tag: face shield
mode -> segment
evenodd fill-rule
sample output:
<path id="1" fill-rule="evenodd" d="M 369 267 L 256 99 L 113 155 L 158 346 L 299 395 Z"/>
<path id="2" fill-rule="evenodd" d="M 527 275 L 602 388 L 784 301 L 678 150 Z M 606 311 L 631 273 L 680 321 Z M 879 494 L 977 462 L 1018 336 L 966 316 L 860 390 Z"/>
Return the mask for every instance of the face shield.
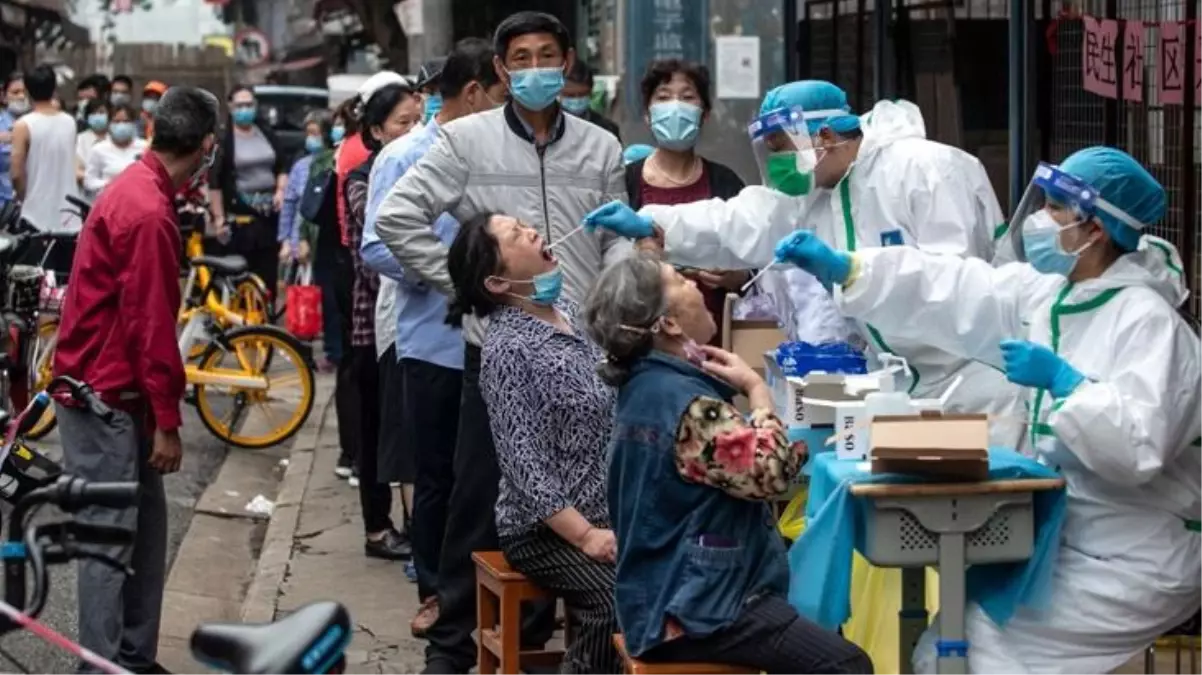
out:
<path id="1" fill-rule="evenodd" d="M 748 133 L 764 185 L 798 198 L 809 193 L 813 185 L 813 172 L 817 161 L 803 112 L 800 106 L 770 110 L 756 118 L 748 127 Z"/>
<path id="2" fill-rule="evenodd" d="M 1095 189 L 1083 180 L 1061 170 L 1057 166 L 1041 162 L 1028 185 L 1009 225 L 1015 255 L 1019 261 L 1027 262 L 1027 253 L 1024 246 L 1024 226 L 1031 228 L 1064 227 L 1101 217 L 1105 215 L 1138 232 L 1142 232 L 1145 225 L 1101 197 Z"/>

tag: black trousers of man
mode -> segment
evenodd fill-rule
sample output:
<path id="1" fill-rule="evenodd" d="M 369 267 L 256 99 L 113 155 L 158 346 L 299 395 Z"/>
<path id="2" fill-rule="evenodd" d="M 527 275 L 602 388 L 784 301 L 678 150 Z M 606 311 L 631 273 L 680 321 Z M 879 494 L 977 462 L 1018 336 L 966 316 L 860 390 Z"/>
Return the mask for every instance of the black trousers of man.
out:
<path id="1" fill-rule="evenodd" d="M 477 662 L 477 648 L 472 634 L 477 625 L 475 571 L 471 555 L 474 551 L 500 549 L 494 516 L 498 490 L 499 473 L 486 406 L 479 386 L 480 348 L 468 343 L 465 350 L 461 404 L 454 459 L 454 483 L 451 491 L 444 538 L 438 572 L 439 617 L 427 632 L 426 673 L 467 673 Z M 554 632 L 555 606 L 553 602 L 531 603 L 524 618 L 521 637 L 524 648 L 541 648 Z"/>

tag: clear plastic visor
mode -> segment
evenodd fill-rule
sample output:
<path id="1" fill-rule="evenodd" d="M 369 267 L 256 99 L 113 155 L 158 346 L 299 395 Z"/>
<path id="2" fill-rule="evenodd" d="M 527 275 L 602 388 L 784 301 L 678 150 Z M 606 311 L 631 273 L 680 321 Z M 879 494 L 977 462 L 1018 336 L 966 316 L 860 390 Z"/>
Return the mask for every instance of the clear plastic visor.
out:
<path id="1" fill-rule="evenodd" d="M 765 185 L 774 186 L 791 167 L 804 174 L 812 173 L 816 160 L 811 137 L 808 132 L 804 113 L 800 107 L 774 109 L 754 119 L 748 127 L 748 133 L 762 181 Z"/>
<path id="2" fill-rule="evenodd" d="M 1008 226 L 1009 237 L 1017 260 L 1026 262 L 1023 238 L 1023 228 L 1030 218 L 1045 209 L 1061 227 L 1093 218 L 1100 206 L 1095 189 L 1069 174 L 1060 171 L 1055 165 L 1041 163 L 1037 168 L 1020 201 Z"/>

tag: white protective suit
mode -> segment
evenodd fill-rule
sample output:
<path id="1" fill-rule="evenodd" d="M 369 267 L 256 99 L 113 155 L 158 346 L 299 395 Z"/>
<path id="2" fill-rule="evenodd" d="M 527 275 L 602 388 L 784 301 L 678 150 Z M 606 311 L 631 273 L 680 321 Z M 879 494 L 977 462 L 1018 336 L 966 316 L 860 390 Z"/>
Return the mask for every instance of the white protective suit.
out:
<path id="1" fill-rule="evenodd" d="M 957 148 L 927 140 L 921 115 L 913 103 L 882 101 L 860 119 L 863 136 L 857 159 L 835 189 L 820 189 L 803 198 L 793 198 L 763 186 L 749 186 L 730 200 L 711 199 L 684 205 L 648 205 L 639 210 L 664 231 L 666 258 L 673 264 L 706 268 L 731 269 L 762 267 L 773 261 L 776 242 L 799 228 L 809 228 L 834 248 L 847 251 L 900 243 L 933 252 L 990 260 L 993 256 L 993 235 L 1005 220 L 981 162 Z M 933 348 L 920 340 L 907 340 L 859 322 L 854 328 L 871 353 L 890 352 L 907 358 L 913 374 L 898 385 L 918 397 L 939 396 L 958 374 L 965 379 L 950 401 L 949 411 L 1015 415 L 1020 390 L 995 369 Z M 829 319 L 821 298 L 824 292 L 811 276 L 798 270 L 789 272 L 792 296 L 804 295 L 825 327 Z M 994 424 L 992 442 L 1013 447 L 1019 438 L 1017 424 Z M 809 284 L 799 293 L 796 283 Z"/>
<path id="2" fill-rule="evenodd" d="M 1186 297 L 1180 257 L 1168 243 L 1145 235 L 1137 252 L 1120 257 L 1101 277 L 1074 284 L 1061 276 L 1043 275 L 1021 262 L 994 268 L 983 261 L 928 255 L 907 248 L 861 251 L 861 275 L 835 298 L 845 313 L 873 323 L 897 337 L 920 340 L 949 352 L 1002 367 L 1000 340 L 1025 339 L 1050 347 L 1088 379 L 1061 401 L 1040 390 L 1026 389 L 1032 424 L 1025 437 L 1042 463 L 1058 467 L 1067 481 L 1068 508 L 1051 593 L 1043 613 L 1024 607 L 1001 629 L 973 604 L 965 615 L 970 671 L 977 673 L 1107 673 L 1127 661 L 1165 632 L 1193 616 L 1200 604 L 1200 465 L 1199 448 L 1202 374 L 1199 338 L 1174 310 Z M 935 672 L 934 633 L 931 629 L 915 651 L 915 672 Z"/>

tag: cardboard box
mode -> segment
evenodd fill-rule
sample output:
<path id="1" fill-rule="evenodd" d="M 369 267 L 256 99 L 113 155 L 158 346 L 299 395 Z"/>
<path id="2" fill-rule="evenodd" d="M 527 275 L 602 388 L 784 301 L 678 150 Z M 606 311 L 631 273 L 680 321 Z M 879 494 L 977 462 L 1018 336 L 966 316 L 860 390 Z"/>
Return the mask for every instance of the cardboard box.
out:
<path id="1" fill-rule="evenodd" d="M 901 473 L 943 480 L 984 481 L 988 476 L 988 447 L 989 441 L 988 416 L 981 414 L 947 414 L 931 411 L 925 411 L 917 415 L 881 415 L 874 417 L 871 423 L 871 456 L 873 473 Z"/>

